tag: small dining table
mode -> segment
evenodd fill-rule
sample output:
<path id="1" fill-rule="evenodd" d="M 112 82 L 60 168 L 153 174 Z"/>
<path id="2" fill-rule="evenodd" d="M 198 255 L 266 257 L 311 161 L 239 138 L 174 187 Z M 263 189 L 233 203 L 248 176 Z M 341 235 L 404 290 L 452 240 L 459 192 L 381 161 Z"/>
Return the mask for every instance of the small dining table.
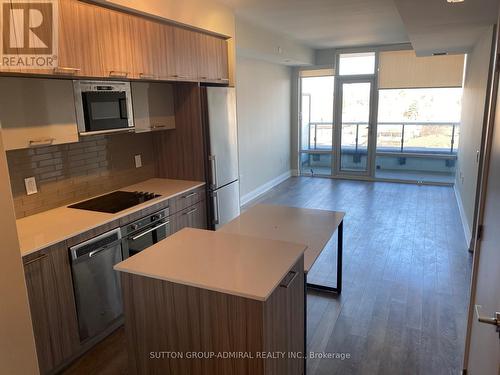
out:
<path id="1" fill-rule="evenodd" d="M 339 294 L 342 290 L 342 264 L 343 242 L 343 220 L 345 216 L 344 212 L 295 207 L 275 205 L 258 204 L 246 210 L 239 216 L 223 226 L 219 230 L 225 232 L 303 244 L 307 246 L 304 255 L 305 286 L 310 289 Z M 307 276 L 336 230 L 338 234 L 337 250 L 336 269 L 336 285 L 327 285 L 307 282 Z"/>

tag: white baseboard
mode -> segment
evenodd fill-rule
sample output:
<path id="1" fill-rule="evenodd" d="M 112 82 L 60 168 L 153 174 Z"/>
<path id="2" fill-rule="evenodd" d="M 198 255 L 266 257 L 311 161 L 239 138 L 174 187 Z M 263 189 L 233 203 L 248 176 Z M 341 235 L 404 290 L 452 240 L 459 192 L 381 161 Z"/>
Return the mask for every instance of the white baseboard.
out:
<path id="1" fill-rule="evenodd" d="M 271 189 L 275 186 L 286 180 L 292 176 L 292 170 L 286 172 L 279 176 L 269 181 L 250 192 L 241 197 L 240 201 L 240 205 L 244 205 L 263 194 Z"/>
<path id="2" fill-rule="evenodd" d="M 467 245 L 469 245 L 471 241 L 472 235 L 472 231 L 468 222 L 460 195 L 455 185 L 454 187 L 453 187 L 457 203 L 459 210 L 461 220 L 464 233 L 466 240 Z"/>

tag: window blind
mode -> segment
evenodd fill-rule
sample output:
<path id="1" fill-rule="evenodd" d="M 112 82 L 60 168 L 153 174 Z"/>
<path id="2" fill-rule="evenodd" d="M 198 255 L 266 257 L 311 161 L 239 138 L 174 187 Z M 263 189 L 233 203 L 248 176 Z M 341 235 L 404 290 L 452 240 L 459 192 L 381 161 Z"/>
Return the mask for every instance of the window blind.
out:
<path id="1" fill-rule="evenodd" d="M 413 88 L 450 87 L 462 87 L 463 78 L 465 55 L 454 55 L 419 57 L 416 56 L 414 50 L 406 50 L 402 51 L 381 51 L 379 57 L 379 89 Z"/>

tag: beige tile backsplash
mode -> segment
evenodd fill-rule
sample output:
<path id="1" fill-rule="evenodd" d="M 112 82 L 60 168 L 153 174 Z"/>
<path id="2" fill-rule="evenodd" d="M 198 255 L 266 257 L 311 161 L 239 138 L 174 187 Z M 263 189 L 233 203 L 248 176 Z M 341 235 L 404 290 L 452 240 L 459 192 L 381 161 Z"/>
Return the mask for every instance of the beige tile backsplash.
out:
<path id="1" fill-rule="evenodd" d="M 153 157 L 153 151 L 152 132 L 143 134 L 126 134 L 86 137 L 77 143 L 59 145 L 11 151 L 7 151 L 7 157 L 16 214 L 17 219 L 100 194 L 148 179 L 155 177 L 155 163 Z M 35 176 L 38 189 L 38 193 L 28 196 L 25 191 L 24 178 Z M 142 168 L 135 168 L 134 155 L 142 154 Z"/>

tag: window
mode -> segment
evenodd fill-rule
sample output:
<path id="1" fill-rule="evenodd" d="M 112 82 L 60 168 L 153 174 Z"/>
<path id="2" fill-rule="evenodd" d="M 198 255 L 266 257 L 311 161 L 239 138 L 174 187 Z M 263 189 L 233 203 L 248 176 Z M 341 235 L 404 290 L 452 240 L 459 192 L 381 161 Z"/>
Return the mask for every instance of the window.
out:
<path id="1" fill-rule="evenodd" d="M 354 75 L 375 74 L 375 52 L 367 52 L 365 53 L 360 53 L 340 54 L 339 59 L 339 75 Z"/>
<path id="2" fill-rule="evenodd" d="M 458 145 L 458 133 L 461 111 L 461 104 L 462 88 L 429 88 L 427 89 L 392 89 L 379 91 L 379 115 L 377 129 L 377 151 L 419 153 L 455 153 Z"/>
<path id="3" fill-rule="evenodd" d="M 385 89 L 379 90 L 379 105 L 377 131 L 376 168 L 375 174 L 378 178 L 446 183 L 454 183 L 456 156 L 459 139 L 459 128 L 461 112 L 461 106 L 462 88 L 420 88 L 418 89 Z"/>
<path id="4" fill-rule="evenodd" d="M 333 102 L 334 80 L 333 76 L 324 76 L 320 77 L 303 77 L 301 80 L 302 91 L 301 110 L 301 119 L 302 141 L 301 146 L 302 150 L 331 150 L 332 146 Z"/>
<path id="5" fill-rule="evenodd" d="M 333 72 L 330 70 L 327 72 L 318 71 L 312 72 L 318 76 L 301 76 L 301 135 L 300 170 L 302 174 L 311 175 L 331 175 L 332 161 L 333 119 L 333 109 L 334 81 Z"/>

